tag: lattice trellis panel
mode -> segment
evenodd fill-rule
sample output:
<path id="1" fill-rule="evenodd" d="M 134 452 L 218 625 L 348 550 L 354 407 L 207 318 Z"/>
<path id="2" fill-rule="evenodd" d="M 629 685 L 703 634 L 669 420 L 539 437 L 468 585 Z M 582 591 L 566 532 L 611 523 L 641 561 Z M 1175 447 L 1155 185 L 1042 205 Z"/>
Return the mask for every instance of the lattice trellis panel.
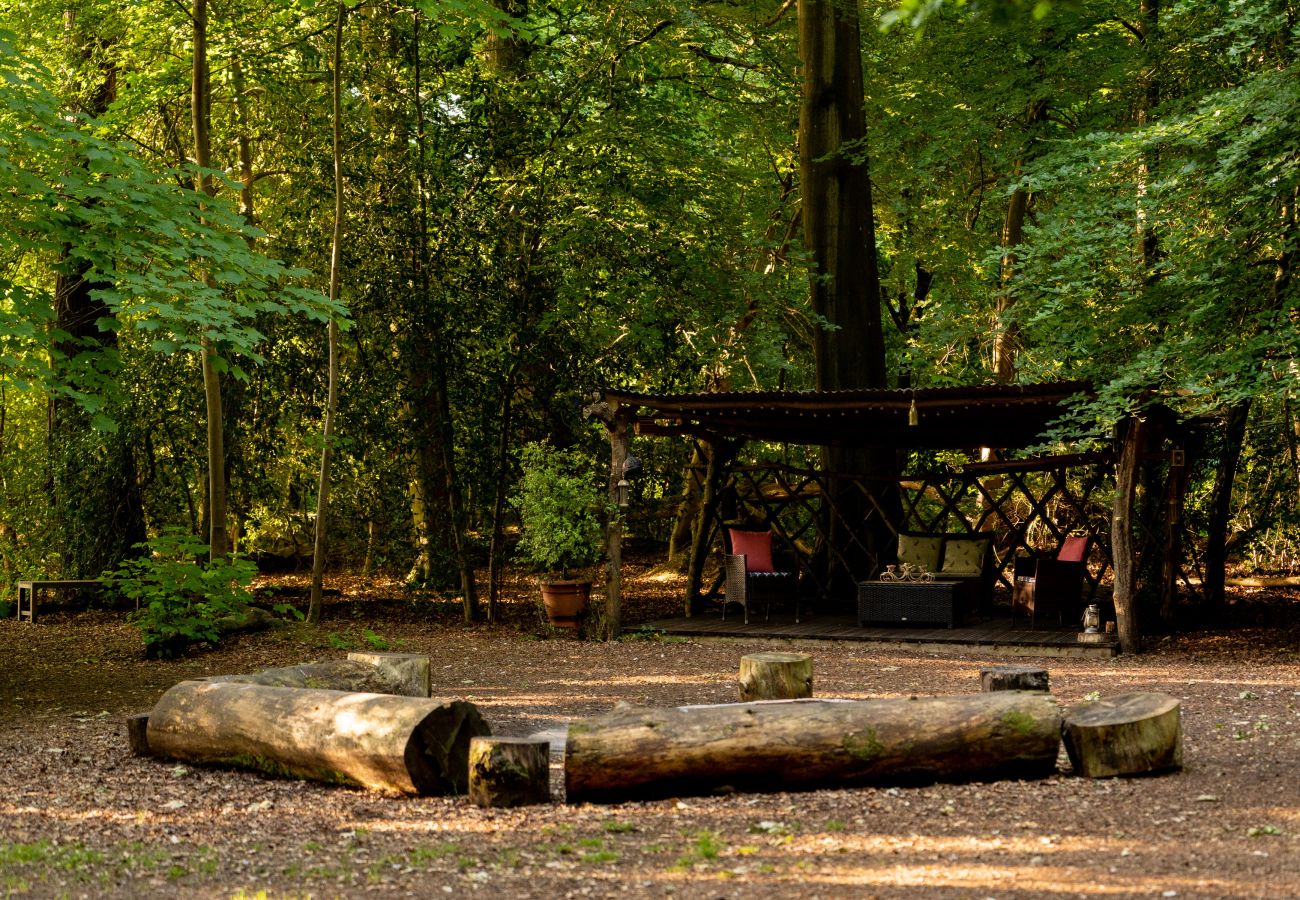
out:
<path id="1" fill-rule="evenodd" d="M 901 481 L 902 530 L 918 533 L 992 533 L 1000 581 L 1010 588 L 1016 555 L 1053 552 L 1067 535 L 1090 536 L 1089 581 L 1093 590 L 1111 565 L 1109 552 L 1110 466 L 1106 460 L 1095 460 L 1084 466 L 1036 462 L 1019 466 L 1011 463 L 909 477 Z M 850 535 L 860 533 L 862 522 L 847 522 L 835 498 L 860 495 L 866 518 L 879 517 L 888 522 L 881 499 L 887 485 L 858 478 L 774 464 L 733 468 L 724 490 L 732 491 L 739 516 L 771 524 L 778 544 L 797 559 L 804 584 L 823 596 L 839 575 L 846 574 L 855 581 L 870 577 L 880 565 L 868 548 L 851 537 L 847 548 L 833 548 L 827 530 L 837 526 Z M 853 552 L 870 561 L 873 572 L 853 571 Z M 716 533 L 717 518 L 709 526 Z"/>

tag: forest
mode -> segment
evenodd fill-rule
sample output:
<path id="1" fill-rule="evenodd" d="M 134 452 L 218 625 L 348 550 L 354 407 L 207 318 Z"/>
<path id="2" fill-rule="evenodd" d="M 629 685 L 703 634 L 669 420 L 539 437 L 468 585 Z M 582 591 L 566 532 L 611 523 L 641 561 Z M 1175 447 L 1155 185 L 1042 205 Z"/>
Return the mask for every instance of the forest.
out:
<path id="1" fill-rule="evenodd" d="M 1288 575 L 1300 555 L 1300 435 L 1296 263 L 1300 162 L 1300 8 L 1287 0 L 1180 0 L 886 4 L 744 0 L 344 2 L 305 0 L 0 0 L 0 600 L 20 577 L 90 578 L 129 559 L 144 540 L 182 532 L 272 566 L 390 573 L 459 598 L 467 618 L 485 615 L 512 554 L 521 447 L 538 441 L 581 450 L 598 481 L 608 469 L 605 433 L 582 413 L 593 391 L 608 386 L 654 393 L 1089 381 L 1055 439 L 1078 446 L 1104 442 L 1120 419 L 1159 404 L 1196 429 L 1186 514 L 1196 566 L 1221 594 L 1224 565 Z M 646 477 L 636 483 L 630 534 L 666 548 L 687 487 L 688 442 L 638 442 Z"/>

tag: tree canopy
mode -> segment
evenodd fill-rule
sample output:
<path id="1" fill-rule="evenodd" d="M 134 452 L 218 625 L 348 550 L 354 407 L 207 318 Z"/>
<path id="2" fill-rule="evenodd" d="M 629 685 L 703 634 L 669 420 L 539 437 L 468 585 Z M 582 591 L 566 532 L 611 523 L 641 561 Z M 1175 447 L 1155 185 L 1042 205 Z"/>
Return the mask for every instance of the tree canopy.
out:
<path id="1" fill-rule="evenodd" d="M 182 3 L 0 0 L 0 562 L 7 577 L 117 564 L 114 558 L 77 559 L 37 509 L 53 495 L 65 523 L 92 522 L 129 494 L 150 534 L 175 524 L 202 534 L 209 514 L 202 358 L 210 346 L 220 379 L 229 527 L 237 549 L 287 561 L 308 552 L 328 391 L 325 321 L 341 321 L 330 550 L 333 563 L 400 570 L 418 582 L 471 594 L 474 561 L 501 561 L 521 445 L 538 440 L 595 451 L 603 435 L 581 416 L 585 396 L 600 384 L 645 391 L 810 388 L 818 383 L 818 355 L 851 333 L 819 298 L 835 273 L 820 269 L 807 215 L 829 189 L 805 190 L 809 171 L 864 172 L 836 201 L 875 232 L 863 250 L 879 276 L 861 302 L 883 344 L 885 384 L 911 386 L 1085 378 L 1098 388 L 1060 428 L 1060 439 L 1100 441 L 1123 416 L 1158 403 L 1207 428 L 1198 483 L 1204 511 L 1226 501 L 1229 542 L 1244 551 L 1293 532 L 1300 481 L 1295 263 L 1300 175 L 1300 75 L 1294 2 L 1076 0 L 1070 3 L 616 2 L 484 0 L 432 3 L 236 0 L 206 9 L 208 169 L 197 169 L 194 18 Z M 800 159 L 802 71 L 799 25 L 820 8 L 836 22 L 855 18 L 864 131 Z M 638 488 L 647 504 L 677 502 L 691 448 L 667 444 L 640 451 L 654 477 Z M 340 22 L 338 142 L 342 197 L 336 302 L 328 291 L 335 202 L 332 92 L 336 19 Z M 91 502 L 43 452 L 72 446 L 88 479 L 126 487 Z M 667 526 L 647 520 L 645 535 L 665 539 Z M 1227 487 L 1213 488 L 1229 459 Z"/>

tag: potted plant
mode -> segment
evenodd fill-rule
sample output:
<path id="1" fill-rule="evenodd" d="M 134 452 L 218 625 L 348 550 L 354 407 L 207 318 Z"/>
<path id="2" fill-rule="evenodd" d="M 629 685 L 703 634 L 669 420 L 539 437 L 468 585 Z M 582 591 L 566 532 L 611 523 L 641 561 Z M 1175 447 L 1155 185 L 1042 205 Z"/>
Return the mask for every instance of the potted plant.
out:
<path id="1" fill-rule="evenodd" d="M 541 582 L 543 600 L 551 623 L 560 627 L 577 628 L 577 618 L 585 608 L 590 597 L 591 578 L 574 577 L 575 571 L 598 563 L 603 555 L 604 518 L 611 504 L 592 476 L 592 466 L 578 450 L 559 450 L 544 441 L 525 445 L 520 454 L 523 472 L 513 504 L 519 511 L 523 532 L 518 554 L 543 575 Z"/>

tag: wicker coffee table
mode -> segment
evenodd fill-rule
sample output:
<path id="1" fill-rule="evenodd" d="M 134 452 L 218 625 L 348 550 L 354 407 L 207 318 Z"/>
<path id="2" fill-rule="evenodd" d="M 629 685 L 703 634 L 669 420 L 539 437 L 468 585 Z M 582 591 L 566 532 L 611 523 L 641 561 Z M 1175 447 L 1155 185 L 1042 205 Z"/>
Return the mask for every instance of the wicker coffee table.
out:
<path id="1" fill-rule="evenodd" d="M 886 624 L 904 625 L 925 624 L 939 624 L 951 628 L 961 623 L 967 595 L 965 590 L 969 582 L 958 580 L 936 580 L 932 582 L 899 582 L 865 581 L 858 584 L 858 621 L 860 626 Z"/>

